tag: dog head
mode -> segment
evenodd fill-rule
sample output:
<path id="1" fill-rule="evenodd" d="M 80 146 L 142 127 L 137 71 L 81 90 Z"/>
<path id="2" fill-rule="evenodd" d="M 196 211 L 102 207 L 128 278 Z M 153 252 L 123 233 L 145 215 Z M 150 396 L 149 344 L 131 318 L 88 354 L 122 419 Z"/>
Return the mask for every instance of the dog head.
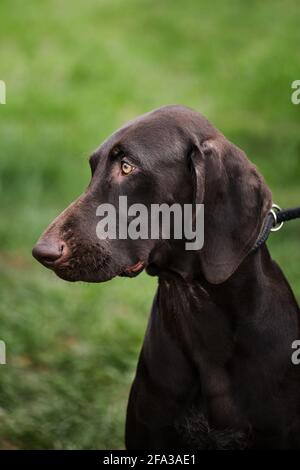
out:
<path id="1" fill-rule="evenodd" d="M 150 273 L 159 274 L 160 270 L 176 266 L 176 260 L 190 260 L 192 255 L 185 252 L 183 242 L 172 239 L 164 243 L 156 239 L 133 239 L 120 236 L 105 239 L 98 236 L 99 206 L 106 204 L 116 208 L 117 229 L 119 222 L 119 206 L 120 196 L 126 196 L 128 206 L 139 203 L 148 208 L 154 204 L 179 204 L 182 208 L 186 204 L 204 204 L 205 213 L 204 246 L 197 255 L 200 269 L 208 281 L 214 283 L 224 282 L 238 267 L 252 247 L 259 234 L 265 217 L 271 205 L 271 194 L 261 177 L 242 151 L 232 144 L 199 113 L 180 106 L 166 106 L 131 121 L 116 132 L 99 147 L 90 158 L 91 180 L 87 190 L 54 220 L 42 235 L 33 250 L 33 254 L 43 265 L 54 270 L 58 276 L 70 281 L 81 280 L 89 282 L 105 281 L 119 275 L 135 276 L 147 266 Z M 155 264 L 159 269 L 153 270 Z"/>

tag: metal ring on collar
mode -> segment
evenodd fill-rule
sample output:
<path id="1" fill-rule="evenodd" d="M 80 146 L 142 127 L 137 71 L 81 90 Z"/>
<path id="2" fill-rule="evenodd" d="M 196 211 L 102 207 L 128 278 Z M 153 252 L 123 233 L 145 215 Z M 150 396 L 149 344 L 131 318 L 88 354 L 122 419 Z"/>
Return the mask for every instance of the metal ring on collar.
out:
<path id="1" fill-rule="evenodd" d="M 284 222 L 282 222 L 278 224 L 277 219 L 277 212 L 282 210 L 278 205 L 274 204 L 273 204 L 271 209 L 270 212 L 272 215 L 274 219 L 274 225 L 271 229 L 272 232 L 275 232 L 280 230 L 284 224 Z"/>

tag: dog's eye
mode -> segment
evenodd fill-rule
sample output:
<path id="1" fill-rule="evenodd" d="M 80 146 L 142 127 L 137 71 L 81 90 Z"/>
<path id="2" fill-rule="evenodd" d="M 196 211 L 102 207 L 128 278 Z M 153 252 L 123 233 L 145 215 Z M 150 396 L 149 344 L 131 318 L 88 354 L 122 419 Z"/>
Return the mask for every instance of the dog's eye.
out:
<path id="1" fill-rule="evenodd" d="M 127 162 L 123 160 L 121 163 L 121 170 L 123 175 L 129 175 L 134 169 L 134 167 L 132 165 Z"/>

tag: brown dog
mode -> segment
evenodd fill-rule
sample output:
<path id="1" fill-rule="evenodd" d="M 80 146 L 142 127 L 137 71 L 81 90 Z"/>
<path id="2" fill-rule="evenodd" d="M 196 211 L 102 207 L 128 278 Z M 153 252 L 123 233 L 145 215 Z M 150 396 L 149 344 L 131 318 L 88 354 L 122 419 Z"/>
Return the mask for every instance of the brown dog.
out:
<path id="1" fill-rule="evenodd" d="M 218 448 L 279 448 L 300 447 L 300 370 L 291 363 L 292 342 L 299 337 L 299 309 L 291 290 L 281 271 L 271 259 L 265 245 L 255 253 L 249 254 L 259 235 L 272 204 L 271 194 L 263 179 L 241 150 L 234 146 L 200 114 L 181 106 L 167 106 L 145 115 L 127 124 L 106 140 L 90 159 L 92 178 L 87 190 L 51 224 L 33 249 L 33 255 L 43 264 L 64 279 L 72 281 L 102 282 L 119 275 L 135 276 L 145 268 L 150 274 L 159 276 L 159 284 L 128 405 L 126 436 L 127 449 L 193 448 L 197 449 Z M 97 218 L 96 211 L 99 204 L 110 203 L 116 206 L 119 195 L 127 195 L 129 204 L 142 203 L 148 207 L 152 204 L 183 204 L 205 203 L 205 235 L 203 250 L 186 252 L 183 240 L 99 240 L 96 234 Z"/>

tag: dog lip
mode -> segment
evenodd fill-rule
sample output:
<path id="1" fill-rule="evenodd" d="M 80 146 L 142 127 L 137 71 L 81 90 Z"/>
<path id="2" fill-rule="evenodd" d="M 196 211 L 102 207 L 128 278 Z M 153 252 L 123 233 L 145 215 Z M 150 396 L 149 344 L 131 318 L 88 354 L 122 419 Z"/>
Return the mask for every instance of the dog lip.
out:
<path id="1" fill-rule="evenodd" d="M 40 261 L 40 263 L 46 267 L 55 271 L 57 268 L 61 268 L 68 259 L 68 257 L 67 256 L 63 256 L 58 259 L 54 261 L 49 260 L 45 259 Z"/>
<path id="2" fill-rule="evenodd" d="M 142 272 L 145 266 L 145 262 L 140 260 L 138 262 L 131 266 L 125 268 L 122 273 L 121 275 L 123 275 L 133 277 L 137 275 L 141 272 Z"/>
<path id="3" fill-rule="evenodd" d="M 50 269 L 53 269 L 57 263 L 56 261 L 52 261 L 45 259 L 43 260 L 41 260 L 40 263 L 44 266 Z"/>
<path id="4" fill-rule="evenodd" d="M 137 263 L 129 268 L 127 269 L 132 272 L 136 272 L 140 270 L 140 269 L 144 267 L 144 262 L 140 261 L 137 262 Z"/>

